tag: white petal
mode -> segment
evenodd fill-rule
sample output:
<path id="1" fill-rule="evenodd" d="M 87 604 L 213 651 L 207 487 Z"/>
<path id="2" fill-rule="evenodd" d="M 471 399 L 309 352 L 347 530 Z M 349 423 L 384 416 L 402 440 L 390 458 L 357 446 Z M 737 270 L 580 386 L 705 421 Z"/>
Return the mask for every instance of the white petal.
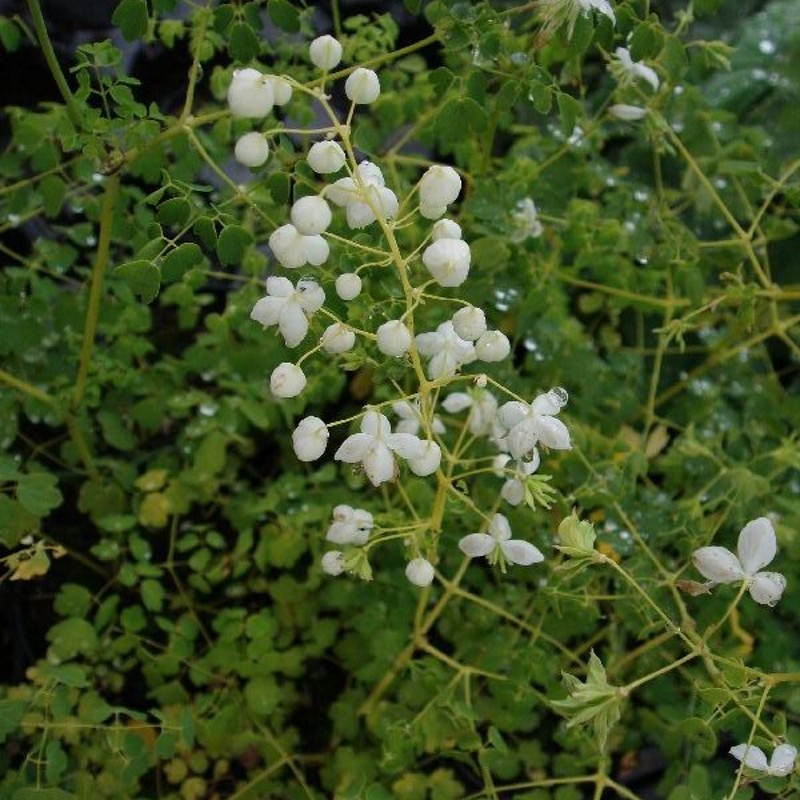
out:
<path id="1" fill-rule="evenodd" d="M 418 458 L 422 456 L 425 450 L 425 443 L 418 436 L 407 433 L 394 433 L 388 435 L 385 440 L 388 447 L 403 459 L 409 459 Z"/>
<path id="2" fill-rule="evenodd" d="M 501 490 L 501 497 L 508 503 L 513 506 L 517 506 L 521 504 L 525 497 L 525 487 L 522 482 L 516 479 L 509 479 L 504 484 Z"/>
<path id="3" fill-rule="evenodd" d="M 334 459 L 348 463 L 355 463 L 362 460 L 367 449 L 374 440 L 373 436 L 363 433 L 357 433 L 348 437 L 337 450 L 334 455 Z"/>
<path id="4" fill-rule="evenodd" d="M 498 421 L 507 429 L 511 429 L 525 418 L 529 414 L 531 410 L 530 406 L 517 401 L 510 401 L 505 403 L 499 408 L 498 415 Z"/>
<path id="5" fill-rule="evenodd" d="M 349 177 L 339 179 L 324 189 L 323 194 L 326 198 L 339 207 L 346 207 L 355 197 L 357 189 L 354 180 Z"/>
<path id="6" fill-rule="evenodd" d="M 343 552 L 334 550 L 326 552 L 323 556 L 321 562 L 321 567 L 324 572 L 332 576 L 338 576 L 344 571 L 345 567 Z"/>
<path id="7" fill-rule="evenodd" d="M 250 317 L 265 327 L 277 324 L 282 310 L 286 302 L 286 299 L 279 297 L 267 296 L 258 300 L 251 312 Z"/>
<path id="8" fill-rule="evenodd" d="M 509 433 L 508 438 L 508 449 L 515 458 L 522 458 L 532 450 L 540 439 L 536 423 L 534 418 L 528 418 L 523 420 L 514 426 Z"/>
<path id="9" fill-rule="evenodd" d="M 489 534 L 497 541 L 509 540 L 511 536 L 511 530 L 510 525 L 506 517 L 502 514 L 496 512 L 493 516 L 490 522 L 489 529 Z"/>
<path id="10" fill-rule="evenodd" d="M 459 549 L 466 555 L 471 558 L 486 556 L 493 550 L 496 544 L 495 540 L 490 535 L 483 533 L 474 533 L 461 538 L 459 542 Z"/>
<path id="11" fill-rule="evenodd" d="M 468 394 L 460 392 L 456 392 L 447 395 L 442 402 L 442 405 L 447 412 L 452 413 L 457 413 L 471 406 L 473 401 L 471 397 Z"/>
<path id="12" fill-rule="evenodd" d="M 305 337 L 308 331 L 308 323 L 307 318 L 298 304 L 290 301 L 285 304 L 281 312 L 279 320 L 279 329 L 284 338 L 287 347 L 292 348 L 301 343 Z"/>
<path id="13" fill-rule="evenodd" d="M 294 293 L 294 286 L 288 278 L 280 276 L 269 276 L 266 281 L 266 288 L 268 295 L 275 297 L 287 298 Z"/>
<path id="14" fill-rule="evenodd" d="M 566 425 L 557 418 L 550 416 L 540 416 L 535 418 L 535 425 L 537 432 L 539 442 L 550 449 L 561 450 L 566 450 L 571 449 L 570 435 Z"/>
<path id="15" fill-rule="evenodd" d="M 659 78 L 656 72 L 651 68 L 639 62 L 632 65 L 632 73 L 647 82 L 652 87 L 653 91 L 658 91 L 660 84 Z"/>
<path id="16" fill-rule="evenodd" d="M 551 416 L 557 415 L 565 404 L 562 394 L 557 391 L 551 390 L 536 397 L 531 405 L 531 407 L 534 413 Z"/>
<path id="17" fill-rule="evenodd" d="M 784 776 L 789 774 L 793 771 L 798 749 L 788 744 L 782 744 L 775 748 L 770 760 L 769 773 L 775 776 Z"/>
<path id="18" fill-rule="evenodd" d="M 364 470 L 371 483 L 376 486 L 393 479 L 395 474 L 395 463 L 390 450 L 381 442 L 373 440 L 366 450 L 363 458 Z"/>
<path id="19" fill-rule="evenodd" d="M 765 771 L 769 768 L 765 753 L 758 747 L 741 744 L 731 748 L 728 753 L 751 769 L 761 771 Z"/>
<path id="20" fill-rule="evenodd" d="M 325 294 L 322 288 L 316 281 L 308 279 L 303 279 L 297 282 L 296 293 L 297 302 L 304 311 L 308 314 L 312 314 L 321 308 L 325 300 Z"/>
<path id="21" fill-rule="evenodd" d="M 522 540 L 509 540 L 500 542 L 500 546 L 507 559 L 512 563 L 525 566 L 540 562 L 544 560 L 543 554 L 533 545 Z"/>
<path id="22" fill-rule="evenodd" d="M 329 431 L 323 420 L 315 416 L 308 416 L 301 420 L 295 429 L 292 435 L 293 449 L 298 459 L 305 462 L 313 461 L 320 457 L 326 449 L 329 436 Z"/>
<path id="23" fill-rule="evenodd" d="M 391 432 L 391 426 L 387 417 L 380 413 L 375 411 L 367 411 L 364 415 L 360 428 L 361 431 L 374 437 L 383 439 Z"/>
<path id="24" fill-rule="evenodd" d="M 319 266 L 325 262 L 328 258 L 330 253 L 330 249 L 327 241 L 320 235 L 303 236 L 302 244 L 306 261 L 313 266 Z"/>
<path id="25" fill-rule="evenodd" d="M 737 550 L 740 562 L 747 575 L 753 575 L 772 561 L 776 555 L 777 549 L 776 536 L 771 521 L 764 516 L 748 523 L 741 531 L 738 540 Z"/>
<path id="26" fill-rule="evenodd" d="M 415 342 L 418 350 L 421 355 L 428 357 L 434 356 L 440 350 L 444 343 L 444 337 L 437 332 L 428 332 L 420 334 L 415 337 Z"/>
<path id="27" fill-rule="evenodd" d="M 420 587 L 426 587 L 430 585 L 434 578 L 434 570 L 432 565 L 426 559 L 420 558 L 415 558 L 410 561 L 407 566 L 405 572 L 407 579 L 413 584 Z"/>
<path id="28" fill-rule="evenodd" d="M 749 586 L 749 592 L 754 601 L 762 605 L 775 606 L 780 599 L 786 587 L 786 579 L 782 574 L 773 572 L 759 572 L 753 578 Z"/>
<path id="29" fill-rule="evenodd" d="M 717 546 L 702 547 L 694 552 L 692 558 L 695 567 L 703 576 L 716 583 L 728 583 L 737 581 L 746 577 L 737 557 L 726 548 Z"/>
<path id="30" fill-rule="evenodd" d="M 335 544 L 344 545 L 354 544 L 354 539 L 357 534 L 357 528 L 350 522 L 342 522 L 335 521 L 329 526 L 325 539 Z"/>

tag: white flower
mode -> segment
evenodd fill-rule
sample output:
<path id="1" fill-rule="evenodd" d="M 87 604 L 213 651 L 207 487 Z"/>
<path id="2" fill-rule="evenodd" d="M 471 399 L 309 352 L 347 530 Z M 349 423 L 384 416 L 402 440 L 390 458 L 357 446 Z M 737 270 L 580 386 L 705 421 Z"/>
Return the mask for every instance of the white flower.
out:
<path id="1" fill-rule="evenodd" d="M 615 24 L 615 15 L 611 6 L 608 0 L 577 0 L 578 4 L 584 12 L 589 12 L 594 9 L 605 15 L 611 20 L 612 24 Z"/>
<path id="2" fill-rule="evenodd" d="M 430 562 L 423 558 L 415 558 L 408 562 L 405 572 L 407 579 L 413 584 L 420 587 L 427 587 L 432 583 L 434 576 L 434 570 Z"/>
<path id="3" fill-rule="evenodd" d="M 348 225 L 355 230 L 365 227 L 379 218 L 384 219 L 394 218 L 398 210 L 399 202 L 394 192 L 387 188 L 380 168 L 368 161 L 363 161 L 357 166 L 354 176 L 342 178 L 325 188 L 323 193 L 328 200 L 338 206 L 345 207 Z"/>
<path id="4" fill-rule="evenodd" d="M 270 152 L 269 145 L 265 137 L 260 132 L 250 132 L 240 137 L 237 141 L 234 150 L 234 155 L 237 161 L 247 167 L 254 168 L 261 166 L 267 161 Z"/>
<path id="5" fill-rule="evenodd" d="M 406 353 L 410 346 L 411 342 L 411 333 L 405 324 L 399 320 L 390 320 L 379 326 L 376 332 L 377 342 L 377 347 L 383 354 L 395 357 L 399 357 Z"/>
<path id="6" fill-rule="evenodd" d="M 333 521 L 329 527 L 326 536 L 326 540 L 341 545 L 353 545 L 360 546 L 366 544 L 374 524 L 373 516 L 370 512 L 360 509 L 355 509 L 345 504 L 339 504 L 333 510 Z"/>
<path id="7" fill-rule="evenodd" d="M 283 362 L 276 367 L 273 371 L 270 378 L 270 390 L 275 397 L 284 398 L 292 398 L 298 396 L 303 390 L 307 383 L 307 379 L 302 369 L 297 365 L 287 362 Z"/>
<path id="8" fill-rule="evenodd" d="M 344 555 L 341 551 L 333 550 L 325 553 L 321 560 L 321 568 L 327 574 L 335 577 L 341 574 L 345 569 Z"/>
<path id="9" fill-rule="evenodd" d="M 500 407 L 498 414 L 498 421 L 503 432 L 500 443 L 516 458 L 522 458 L 531 453 L 538 443 L 555 450 L 572 449 L 568 429 L 556 416 L 567 401 L 567 394 L 563 389 L 557 388 L 536 397 L 530 405 L 516 401 L 509 402 Z"/>
<path id="10" fill-rule="evenodd" d="M 508 338 L 501 331 L 487 331 L 481 335 L 475 345 L 475 352 L 478 359 L 487 362 L 497 362 L 503 360 L 509 355 L 511 347 Z"/>
<path id="11" fill-rule="evenodd" d="M 460 226 L 452 220 L 446 219 L 440 219 L 433 225 L 432 232 L 432 237 L 433 241 L 437 241 L 441 239 L 462 239 L 462 231 Z"/>
<path id="12" fill-rule="evenodd" d="M 327 327 L 322 336 L 320 341 L 323 349 L 327 352 L 333 354 L 340 354 L 348 351 L 352 349 L 355 343 L 355 332 L 340 322 L 336 322 Z"/>
<path id="13" fill-rule="evenodd" d="M 607 109 L 611 115 L 623 121 L 639 121 L 647 115 L 647 109 L 642 107 L 625 104 L 614 104 Z"/>
<path id="14" fill-rule="evenodd" d="M 332 221 L 332 213 L 326 201 L 320 196 L 309 195 L 298 199 L 292 206 L 290 215 L 292 223 L 301 235 L 308 236 L 317 236 L 326 230 Z"/>
<path id="15" fill-rule="evenodd" d="M 327 241 L 319 235 L 308 236 L 301 234 L 293 224 L 287 223 L 274 231 L 269 238 L 269 245 L 277 260 L 287 269 L 295 269 L 303 266 L 307 263 L 317 266 L 325 262 L 329 256 L 330 250 Z"/>
<path id="16" fill-rule="evenodd" d="M 462 182 L 460 176 L 452 167 L 443 165 L 433 165 L 423 175 L 419 183 L 419 189 L 420 205 L 432 208 L 445 207 L 456 200 L 461 190 Z"/>
<path id="17" fill-rule="evenodd" d="M 335 288 L 337 294 L 343 301 L 350 301 L 360 294 L 362 286 L 362 282 L 357 273 L 346 273 L 341 275 L 336 279 Z"/>
<path id="18" fill-rule="evenodd" d="M 615 54 L 619 68 L 623 75 L 632 80 L 641 79 L 648 83 L 654 91 L 657 91 L 660 85 L 659 77 L 655 71 L 641 62 L 633 62 L 630 52 L 627 48 L 618 47 L 615 51 Z"/>
<path id="19" fill-rule="evenodd" d="M 453 239 L 439 239 L 427 247 L 423 253 L 422 258 L 423 263 L 430 274 L 443 287 L 455 287 L 461 285 L 466 279 L 469 271 L 471 255 L 469 247 L 465 241 Z"/>
<path id="20" fill-rule="evenodd" d="M 269 114 L 274 103 L 274 90 L 271 81 L 256 69 L 248 68 L 234 71 L 232 79 L 227 91 L 227 100 L 233 116 L 238 117 L 261 118 Z"/>
<path id="21" fill-rule="evenodd" d="M 454 329 L 458 336 L 467 341 L 474 341 L 478 339 L 485 333 L 487 328 L 485 315 L 482 309 L 469 305 L 460 309 L 453 315 L 452 320 Z"/>
<path id="22" fill-rule="evenodd" d="M 329 35 L 324 35 L 314 39 L 309 46 L 309 56 L 312 63 L 320 69 L 327 71 L 336 67 L 341 61 L 343 50 L 342 45 L 333 37 Z"/>
<path id="23" fill-rule="evenodd" d="M 774 606 L 782 596 L 786 586 L 786 578 L 780 573 L 759 571 L 773 560 L 777 551 L 776 537 L 771 521 L 764 516 L 746 524 L 740 533 L 737 544 L 738 557 L 725 547 L 713 546 L 700 548 L 693 553 L 693 562 L 699 572 L 715 584 L 720 584 L 746 581 L 750 595 L 759 604 Z"/>
<path id="24" fill-rule="evenodd" d="M 360 67 L 354 70 L 348 77 L 345 83 L 345 95 L 355 104 L 370 104 L 374 102 L 380 94 L 380 83 L 377 74 L 372 70 Z"/>
<path id="25" fill-rule="evenodd" d="M 452 321 L 448 320 L 440 325 L 435 332 L 428 332 L 417 335 L 415 340 L 418 351 L 423 356 L 431 358 L 428 364 L 428 376 L 431 380 L 452 377 L 461 365 L 470 363 L 475 360 L 475 349 L 472 343 L 465 341 L 458 336 L 454 329 Z"/>
<path id="26" fill-rule="evenodd" d="M 345 153 L 337 142 L 327 140 L 314 143 L 309 150 L 307 160 L 313 171 L 318 174 L 330 174 L 338 171 L 344 166 L 346 159 Z"/>
<path id="27" fill-rule="evenodd" d="M 536 472 L 540 464 L 540 457 L 537 449 L 535 447 L 532 452 L 529 460 L 523 460 L 521 459 L 516 462 L 515 474 L 505 482 L 501 490 L 501 497 L 512 506 L 517 506 L 521 504 L 525 498 L 525 484 L 528 476 Z"/>
<path id="28" fill-rule="evenodd" d="M 266 280 L 267 295 L 255 304 L 250 316 L 265 327 L 276 325 L 284 338 L 287 347 L 295 347 L 304 339 L 308 331 L 308 318 L 323 305 L 325 298 L 324 292 L 314 280 L 300 279 L 295 287 L 287 278 L 272 276 Z"/>
<path id="29" fill-rule="evenodd" d="M 489 525 L 488 533 L 472 533 L 462 538 L 459 542 L 459 549 L 470 558 L 487 557 L 490 563 L 497 563 L 499 559 L 502 565 L 501 555 L 510 563 L 527 566 L 544 560 L 543 554 L 533 545 L 522 540 L 511 540 L 511 530 L 508 521 L 504 515 L 498 513 L 493 515 Z"/>
<path id="30" fill-rule="evenodd" d="M 515 211 L 512 215 L 512 220 L 513 230 L 510 236 L 511 241 L 516 242 L 521 242 L 528 238 L 536 238 L 540 236 L 544 229 L 538 219 L 538 213 L 533 200 L 528 197 L 518 202 Z"/>
<path id="31" fill-rule="evenodd" d="M 468 426 L 471 433 L 476 436 L 487 436 L 492 433 L 497 417 L 498 403 L 495 397 L 488 391 L 484 389 L 478 389 L 470 394 L 458 392 L 449 394 L 444 400 L 442 404 L 446 411 L 450 413 L 457 413 L 467 408 L 471 409 L 468 418 Z"/>
<path id="32" fill-rule="evenodd" d="M 302 419 L 298 424 L 292 434 L 292 442 L 294 451 L 298 459 L 304 462 L 310 462 L 320 458 L 326 449 L 329 436 L 329 431 L 323 420 L 315 416 L 309 416 Z"/>
<path id="33" fill-rule="evenodd" d="M 729 752 L 732 756 L 749 768 L 766 774 L 770 776 L 781 777 L 788 775 L 793 772 L 798 749 L 789 744 L 783 744 L 776 747 L 769 762 L 763 750 L 756 746 L 741 744 L 731 748 Z"/>
<path id="34" fill-rule="evenodd" d="M 422 426 L 422 419 L 418 402 L 400 401 L 392 403 L 392 411 L 400 418 L 395 427 L 395 432 L 404 433 L 418 434 Z M 445 433 L 445 428 L 438 416 L 434 416 L 432 422 L 431 428 L 433 433 L 440 434 Z"/>
<path id="35" fill-rule="evenodd" d="M 405 460 L 422 456 L 426 445 L 415 435 L 404 433 L 392 433 L 389 421 L 385 416 L 375 411 L 367 411 L 364 415 L 359 433 L 349 436 L 335 453 L 334 458 L 347 463 L 362 463 L 365 473 L 372 484 L 377 486 L 394 478 L 395 470 L 393 452 Z"/>

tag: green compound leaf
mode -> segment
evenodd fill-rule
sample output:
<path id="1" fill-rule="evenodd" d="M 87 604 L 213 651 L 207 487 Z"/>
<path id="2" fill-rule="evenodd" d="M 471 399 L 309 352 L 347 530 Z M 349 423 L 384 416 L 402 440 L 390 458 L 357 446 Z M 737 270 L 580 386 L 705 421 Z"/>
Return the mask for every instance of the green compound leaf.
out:
<path id="1" fill-rule="evenodd" d="M 138 260 L 123 264 L 116 268 L 115 274 L 125 279 L 132 291 L 145 303 L 150 303 L 158 295 L 161 281 L 161 272 L 153 262 L 145 260 Z"/>
<path id="2" fill-rule="evenodd" d="M 119 27 L 124 38 L 129 41 L 141 38 L 146 34 L 148 26 L 148 10 L 146 0 L 122 0 L 116 9 L 112 17 L 112 22 Z"/>

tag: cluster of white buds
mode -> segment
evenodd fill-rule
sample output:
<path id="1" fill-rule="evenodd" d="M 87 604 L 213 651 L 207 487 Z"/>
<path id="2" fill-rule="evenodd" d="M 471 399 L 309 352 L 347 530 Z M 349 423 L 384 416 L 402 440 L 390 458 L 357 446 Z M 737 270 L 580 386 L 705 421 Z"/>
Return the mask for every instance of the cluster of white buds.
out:
<path id="1" fill-rule="evenodd" d="M 279 266 L 289 270 L 327 265 L 319 281 L 306 276 L 294 282 L 276 274 L 266 280 L 266 295 L 256 302 L 250 316 L 266 328 L 275 326 L 289 349 L 304 343 L 314 318 L 327 299 L 321 284 L 337 261 L 332 248 L 346 247 L 386 255 L 333 278 L 336 296 L 348 303 L 360 297 L 364 272 L 397 261 L 406 308 L 386 314 L 373 332 L 363 330 L 363 304 L 358 304 L 359 326 L 328 308 L 318 343 L 294 363 L 285 360 L 272 370 L 268 385 L 274 398 L 295 398 L 305 390 L 308 378 L 301 366 L 316 350 L 337 358 L 357 345 L 416 371 L 421 391 L 388 402 L 397 418 L 395 429 L 380 408 L 367 407 L 360 416 L 358 430 L 345 437 L 334 452 L 334 459 L 362 470 L 371 485 L 378 487 L 406 474 L 424 478 L 439 473 L 446 446 L 447 430 L 434 408 L 440 387 L 465 378 L 457 373 L 474 362 L 495 363 L 510 357 L 511 343 L 503 331 L 489 328 L 484 310 L 453 297 L 454 313 L 433 330 L 420 329 L 417 316 L 425 286 L 433 282 L 449 290 L 461 286 L 469 277 L 472 255 L 458 222 L 445 216 L 462 192 L 462 177 L 448 165 L 431 165 L 401 202 L 376 163 L 356 159 L 349 136 L 354 107 L 372 103 L 380 97 L 380 80 L 374 71 L 359 66 L 347 75 L 344 90 L 351 104 L 346 123 L 339 122 L 324 93 L 253 69 L 237 70 L 229 87 L 228 100 L 233 116 L 260 119 L 291 96 L 293 86 L 321 103 L 333 124 L 308 149 L 306 163 L 324 185 L 304 188 L 291 205 L 288 219 L 269 234 L 269 247 Z M 496 397 L 484 388 L 447 394 L 441 405 L 448 414 L 470 409 L 465 425 L 476 439 L 485 438 L 506 457 L 501 470 L 507 482 L 501 493 L 510 502 L 519 502 L 525 478 L 538 466 L 537 444 L 562 449 L 569 448 L 569 436 L 561 421 L 550 422 L 560 408 L 538 397 L 531 406 L 513 402 L 499 409 Z M 349 572 L 370 577 L 365 548 L 374 524 L 370 512 L 339 504 L 325 538 L 346 550 L 332 550 L 324 554 L 321 567 L 331 575 Z M 532 544 L 512 539 L 507 519 L 497 514 L 488 521 L 487 533 L 473 533 L 461 539 L 461 550 L 472 556 L 486 556 L 492 564 L 533 564 L 543 557 Z M 305 416 L 292 433 L 292 447 L 299 461 L 312 462 L 322 457 L 329 444 L 331 424 L 316 416 Z M 435 574 L 427 543 L 409 535 L 408 581 L 418 586 L 430 586 Z M 271 145 L 262 132 L 252 131 L 236 142 L 235 155 L 240 162 L 254 168 L 267 162 Z M 344 48 L 334 37 L 322 35 L 309 44 L 309 59 L 326 75 L 340 64 Z M 413 247 L 411 256 L 399 264 L 395 232 L 410 229 L 409 219 L 415 215 L 424 221 L 427 235 Z M 532 202 L 518 211 L 518 227 L 531 237 L 541 231 Z M 352 231 L 378 230 L 379 237 L 390 240 L 390 247 L 364 245 L 364 232 L 348 241 L 342 222 Z M 478 376 L 477 386 L 486 386 L 487 376 Z"/>

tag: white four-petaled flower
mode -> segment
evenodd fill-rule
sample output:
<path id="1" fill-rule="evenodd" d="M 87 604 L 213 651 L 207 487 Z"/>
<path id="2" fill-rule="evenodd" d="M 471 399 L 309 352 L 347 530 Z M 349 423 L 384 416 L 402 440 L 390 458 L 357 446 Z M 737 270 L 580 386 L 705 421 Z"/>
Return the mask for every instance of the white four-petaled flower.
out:
<path id="1" fill-rule="evenodd" d="M 504 515 L 498 513 L 493 515 L 489 525 L 487 533 L 473 533 L 463 537 L 459 542 L 459 547 L 464 554 L 471 558 L 482 557 L 487 557 L 491 563 L 503 562 L 502 559 L 514 564 L 527 566 L 544 560 L 543 554 L 533 545 L 522 540 L 511 539 L 511 530 L 508 521 Z"/>
<path id="2" fill-rule="evenodd" d="M 415 340 L 418 351 L 422 356 L 431 358 L 428 364 L 428 375 L 431 380 L 452 377 L 461 366 L 473 362 L 476 357 L 475 348 L 472 343 L 461 339 L 455 331 L 453 322 L 449 320 L 439 325 L 435 332 L 428 332 L 417 335 Z"/>
<path id="3" fill-rule="evenodd" d="M 776 747 L 768 763 L 765 752 L 760 748 L 752 745 L 741 744 L 731 748 L 728 753 L 746 766 L 754 770 L 765 773 L 770 776 L 781 777 L 788 775 L 793 771 L 798 750 L 790 744 L 783 744 Z"/>
<path id="4" fill-rule="evenodd" d="M 266 280 L 267 296 L 258 300 L 250 314 L 251 318 L 266 327 L 277 325 L 285 341 L 287 347 L 296 347 L 305 337 L 309 328 L 308 318 L 323 305 L 325 298 L 324 291 L 314 280 L 300 279 L 295 286 L 285 277 L 271 276 Z"/>
<path id="5" fill-rule="evenodd" d="M 629 79 L 641 79 L 648 83 L 654 91 L 658 91 L 660 84 L 660 80 L 656 72 L 650 67 L 641 62 L 634 62 L 628 48 L 618 47 L 615 51 L 616 61 L 619 66 L 618 68 L 623 75 Z"/>
<path id="6" fill-rule="evenodd" d="M 701 574 L 715 584 L 731 583 L 745 581 L 751 597 L 759 604 L 774 606 L 781 597 L 786 586 L 786 579 L 781 573 L 767 572 L 760 571 L 773 560 L 777 552 L 776 535 L 771 521 L 764 516 L 748 523 L 741 531 L 737 543 L 738 557 L 725 547 L 711 546 L 700 548 L 693 553 L 693 563 Z"/>
<path id="7" fill-rule="evenodd" d="M 556 416 L 566 403 L 568 398 L 566 391 L 558 387 L 536 397 L 530 405 L 516 401 L 506 402 L 498 411 L 498 421 L 504 433 L 499 439 L 499 444 L 516 458 L 525 458 L 539 444 L 551 449 L 562 450 L 572 449 L 568 428 Z"/>

